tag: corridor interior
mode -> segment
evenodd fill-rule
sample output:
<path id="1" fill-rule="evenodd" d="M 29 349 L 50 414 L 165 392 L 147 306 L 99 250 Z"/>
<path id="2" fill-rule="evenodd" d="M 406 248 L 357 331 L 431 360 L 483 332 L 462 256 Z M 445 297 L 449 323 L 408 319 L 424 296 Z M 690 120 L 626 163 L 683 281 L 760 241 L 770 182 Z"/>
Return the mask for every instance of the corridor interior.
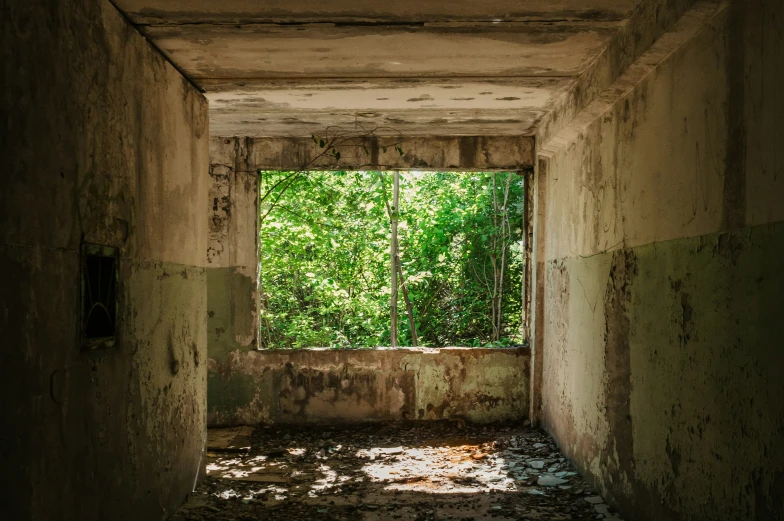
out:
<path id="1" fill-rule="evenodd" d="M 0 8 L 1 153 L 6 165 L 0 180 L 0 327 L 3 343 L 0 459 L 4 477 L 0 517 L 13 520 L 366 519 L 622 520 L 631 521 L 784 520 L 784 153 L 784 66 L 784 0 L 414 0 L 298 1 L 266 0 L 5 0 Z M 319 170 L 515 172 L 524 185 L 522 309 L 526 346 L 511 348 L 447 348 L 259 350 L 259 171 Z"/>

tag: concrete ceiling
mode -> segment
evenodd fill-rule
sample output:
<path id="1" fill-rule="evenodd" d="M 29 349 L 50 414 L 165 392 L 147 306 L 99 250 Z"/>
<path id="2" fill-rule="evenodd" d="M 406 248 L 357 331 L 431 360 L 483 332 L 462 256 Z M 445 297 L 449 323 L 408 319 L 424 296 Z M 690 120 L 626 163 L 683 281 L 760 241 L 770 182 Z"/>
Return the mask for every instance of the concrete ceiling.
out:
<path id="1" fill-rule="evenodd" d="M 289 22 L 309 22 L 313 21 L 352 22 L 384 21 L 393 22 L 526 20 L 620 20 L 628 17 L 640 0 L 397 0 L 393 2 L 378 0 L 172 0 L 115 0 L 115 4 L 136 24 L 228 23 Z"/>
<path id="2" fill-rule="evenodd" d="M 404 0 L 393 2 L 366 0 L 348 2 L 221 0 L 114 0 L 116 5 L 188 77 L 206 93 L 211 105 L 211 134 L 223 136 L 307 136 L 320 133 L 328 126 L 387 127 L 390 132 L 408 135 L 518 135 L 530 133 L 555 102 L 594 61 L 640 0 L 483 0 L 442 1 Z"/>

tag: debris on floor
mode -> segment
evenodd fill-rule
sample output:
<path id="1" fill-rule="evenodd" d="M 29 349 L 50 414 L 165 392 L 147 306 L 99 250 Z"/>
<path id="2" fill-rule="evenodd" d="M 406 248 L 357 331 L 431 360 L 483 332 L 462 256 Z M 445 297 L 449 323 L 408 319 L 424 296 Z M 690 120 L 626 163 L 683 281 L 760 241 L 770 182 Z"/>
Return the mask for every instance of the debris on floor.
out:
<path id="1" fill-rule="evenodd" d="M 251 448 L 251 436 L 255 429 L 247 426 L 234 427 L 217 429 L 209 429 L 208 436 L 207 451 L 238 452 L 249 451 Z"/>
<path id="2" fill-rule="evenodd" d="M 622 521 L 585 482 L 560 453 L 548 435 L 539 430 L 504 426 L 457 425 L 453 422 L 397 423 L 340 427 L 272 427 L 220 429 L 209 430 L 206 477 L 171 521 L 209 520 L 246 521 L 261 519 L 290 520 L 314 520 L 421 521 L 440 520 L 534 521 L 599 520 Z"/>

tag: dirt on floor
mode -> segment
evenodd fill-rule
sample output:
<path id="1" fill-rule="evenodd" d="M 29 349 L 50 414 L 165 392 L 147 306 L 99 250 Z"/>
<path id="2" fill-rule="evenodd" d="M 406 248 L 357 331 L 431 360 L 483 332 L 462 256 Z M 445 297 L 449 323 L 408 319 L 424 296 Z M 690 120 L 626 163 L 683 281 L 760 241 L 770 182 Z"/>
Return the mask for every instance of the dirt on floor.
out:
<path id="1" fill-rule="evenodd" d="M 428 521 L 432 520 L 553 521 L 600 519 L 621 521 L 562 456 L 547 434 L 535 429 L 505 426 L 475 426 L 456 421 L 373 424 L 359 426 L 290 428 L 269 426 L 210 430 L 207 454 L 207 475 L 171 521 L 201 520 L 307 520 Z"/>

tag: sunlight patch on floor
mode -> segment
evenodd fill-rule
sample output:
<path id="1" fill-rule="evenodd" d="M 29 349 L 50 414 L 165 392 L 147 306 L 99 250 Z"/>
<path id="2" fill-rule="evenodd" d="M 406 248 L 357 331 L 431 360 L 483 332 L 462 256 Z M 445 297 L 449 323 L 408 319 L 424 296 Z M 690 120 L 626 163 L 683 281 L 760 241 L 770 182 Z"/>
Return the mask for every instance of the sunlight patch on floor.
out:
<path id="1" fill-rule="evenodd" d="M 559 452 L 550 438 L 541 431 L 498 427 L 440 425 L 428 422 L 407 428 L 401 424 L 381 424 L 341 429 L 260 428 L 250 433 L 246 428 L 212 434 L 207 453 L 207 477 L 192 498 L 182 509 L 185 520 L 194 512 L 194 519 L 237 519 L 270 516 L 278 521 L 290 519 L 385 520 L 421 521 L 439 519 L 465 519 L 502 521 L 524 519 L 570 520 L 597 519 L 620 521 L 619 517 L 593 492 Z"/>

